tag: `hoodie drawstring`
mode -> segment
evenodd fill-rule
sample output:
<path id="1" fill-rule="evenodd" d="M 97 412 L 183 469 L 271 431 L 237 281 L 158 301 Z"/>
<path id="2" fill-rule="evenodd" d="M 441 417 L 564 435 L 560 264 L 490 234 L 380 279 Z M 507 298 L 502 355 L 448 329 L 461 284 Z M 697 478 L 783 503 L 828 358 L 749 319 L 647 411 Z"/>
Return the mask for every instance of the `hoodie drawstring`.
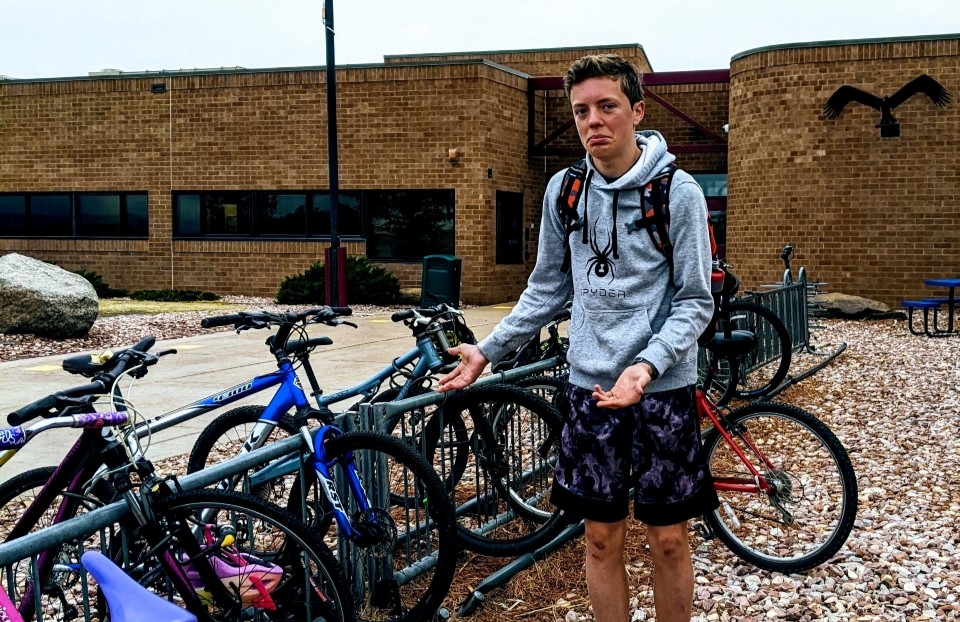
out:
<path id="1" fill-rule="evenodd" d="M 619 260 L 617 238 L 617 219 L 618 203 L 620 191 L 616 190 L 613 197 L 613 205 L 612 209 L 613 221 L 612 235 L 613 258 Z"/>
<path id="2" fill-rule="evenodd" d="M 584 182 L 583 194 L 584 200 L 583 226 L 582 229 L 582 244 L 588 244 L 588 211 L 589 189 L 593 174 L 593 169 L 589 169 L 586 175 Z"/>

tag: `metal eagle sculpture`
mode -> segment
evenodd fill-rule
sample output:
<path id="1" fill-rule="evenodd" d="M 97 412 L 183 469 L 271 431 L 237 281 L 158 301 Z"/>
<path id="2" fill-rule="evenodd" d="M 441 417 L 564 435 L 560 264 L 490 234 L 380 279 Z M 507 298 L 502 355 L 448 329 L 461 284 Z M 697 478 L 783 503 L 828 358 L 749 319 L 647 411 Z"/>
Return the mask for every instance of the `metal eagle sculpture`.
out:
<path id="1" fill-rule="evenodd" d="M 880 128 L 881 138 L 896 137 L 900 136 L 900 125 L 892 114 L 892 110 L 914 95 L 922 93 L 926 95 L 938 106 L 946 106 L 951 100 L 950 94 L 937 80 L 926 74 L 922 74 L 909 82 L 891 96 L 879 97 L 852 86 L 846 85 L 839 87 L 827 101 L 823 109 L 823 113 L 827 119 L 834 119 L 838 117 L 849 102 L 857 102 L 878 110 L 881 114 L 880 122 L 875 127 Z"/>

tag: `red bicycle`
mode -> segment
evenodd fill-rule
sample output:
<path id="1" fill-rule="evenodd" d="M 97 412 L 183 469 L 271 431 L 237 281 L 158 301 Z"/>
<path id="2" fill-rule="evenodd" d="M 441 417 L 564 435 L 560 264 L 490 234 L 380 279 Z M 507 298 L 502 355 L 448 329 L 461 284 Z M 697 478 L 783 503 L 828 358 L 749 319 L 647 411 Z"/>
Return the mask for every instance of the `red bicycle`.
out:
<path id="1" fill-rule="evenodd" d="M 852 530 L 858 506 L 856 474 L 848 455 L 841 442 L 824 423 L 800 408 L 777 402 L 752 403 L 733 409 L 725 408 L 729 395 L 714 403 L 703 390 L 697 389 L 696 400 L 702 431 L 703 447 L 720 501 L 720 507 L 705 516 L 701 530 L 708 539 L 716 536 L 738 557 L 760 568 L 785 572 L 802 572 L 825 562 L 841 548 Z M 734 330 L 718 334 L 706 347 L 723 358 L 755 347 L 756 335 L 748 331 Z M 708 368 L 705 386 L 711 386 Z"/>

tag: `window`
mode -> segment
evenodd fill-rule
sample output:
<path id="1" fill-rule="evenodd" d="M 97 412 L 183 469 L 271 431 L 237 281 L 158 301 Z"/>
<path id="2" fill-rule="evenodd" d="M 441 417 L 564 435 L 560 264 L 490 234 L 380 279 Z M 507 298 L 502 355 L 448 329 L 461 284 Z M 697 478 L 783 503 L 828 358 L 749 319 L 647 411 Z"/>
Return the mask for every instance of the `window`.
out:
<path id="1" fill-rule="evenodd" d="M 370 259 L 380 261 L 418 261 L 428 254 L 454 254 L 454 219 L 455 193 L 451 190 L 397 190 L 393 191 L 367 191 L 363 193 L 368 226 L 367 235 L 367 254 Z"/>
<path id="2" fill-rule="evenodd" d="M 215 191 L 217 192 L 174 193 L 174 236 L 191 238 L 211 236 L 270 237 L 328 237 L 330 233 L 329 197 L 328 192 L 233 191 Z M 363 193 L 346 191 L 339 194 L 338 233 L 341 237 L 360 237 L 362 233 L 361 207 Z"/>
<path id="3" fill-rule="evenodd" d="M 496 264 L 523 264 L 523 245 L 522 241 L 523 229 L 523 218 L 522 193 L 496 191 Z"/>
<path id="4" fill-rule="evenodd" d="M 339 192 L 338 235 L 342 237 L 366 238 L 368 257 L 382 261 L 420 261 L 424 256 L 434 254 L 454 254 L 454 228 L 455 192 L 450 190 L 346 190 Z M 173 209 L 174 237 L 181 238 L 227 237 L 303 238 L 329 238 L 331 231 L 329 192 L 323 191 L 229 191 L 194 192 L 185 191 L 173 193 Z"/>
<path id="5" fill-rule="evenodd" d="M 701 187 L 706 198 L 712 198 L 727 197 L 727 174 L 723 173 L 695 173 L 691 174 Z"/>
<path id="6" fill-rule="evenodd" d="M 0 237 L 63 237 L 108 238 L 148 237 L 147 196 L 146 192 L 130 193 L 118 193 L 65 192 L 51 193 L 0 194 Z"/>

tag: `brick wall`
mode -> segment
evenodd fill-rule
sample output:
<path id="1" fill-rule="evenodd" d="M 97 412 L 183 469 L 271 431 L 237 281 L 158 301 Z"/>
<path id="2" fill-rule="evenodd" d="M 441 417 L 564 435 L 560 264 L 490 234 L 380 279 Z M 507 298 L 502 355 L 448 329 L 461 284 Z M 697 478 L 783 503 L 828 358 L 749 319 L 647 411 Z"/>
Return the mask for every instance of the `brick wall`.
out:
<path id="1" fill-rule="evenodd" d="M 141 241 L 103 240 L 0 239 L 0 253 L 14 251 L 57 262 L 66 268 L 96 270 L 113 286 L 131 289 L 170 287 L 207 289 L 223 293 L 273 295 L 283 276 L 301 271 L 322 256 L 328 241 L 224 240 L 172 241 L 172 190 L 321 189 L 328 187 L 326 100 L 323 70 L 282 71 L 0 83 L 0 192 L 147 190 L 149 194 L 150 239 Z M 523 192 L 530 220 L 542 189 L 541 179 L 526 166 L 526 81 L 519 75 L 479 61 L 444 65 L 367 67 L 337 71 L 340 184 L 342 189 L 455 189 L 457 254 L 463 258 L 462 298 L 467 302 L 499 302 L 517 296 L 533 261 L 524 266 L 494 267 L 493 233 L 495 189 Z M 420 264 L 386 264 L 409 286 L 420 285 Z M 449 162 L 446 151 L 456 146 L 464 154 L 458 162 Z M 365 253 L 363 242 L 345 242 L 349 253 Z M 152 94 L 149 87 L 156 82 L 166 83 L 167 93 Z"/>
<path id="2" fill-rule="evenodd" d="M 806 265 L 810 277 L 828 282 L 829 290 L 864 296 L 895 306 L 903 298 L 936 294 L 922 284 L 923 278 L 960 275 L 960 152 L 956 147 L 960 116 L 956 102 L 960 92 L 960 38 L 863 42 L 760 50 L 734 59 L 731 66 L 728 225 L 728 255 L 747 288 L 779 280 L 783 268 L 777 256 L 783 244 L 792 243 L 798 251 L 795 266 Z M 902 126 L 900 138 L 879 138 L 879 112 L 859 104 L 849 104 L 837 120 L 825 120 L 821 108 L 838 87 L 847 83 L 879 96 L 890 96 L 915 76 L 925 73 L 934 77 L 950 91 L 955 101 L 945 108 L 936 107 L 925 95 L 914 96 L 892 112 Z"/>

